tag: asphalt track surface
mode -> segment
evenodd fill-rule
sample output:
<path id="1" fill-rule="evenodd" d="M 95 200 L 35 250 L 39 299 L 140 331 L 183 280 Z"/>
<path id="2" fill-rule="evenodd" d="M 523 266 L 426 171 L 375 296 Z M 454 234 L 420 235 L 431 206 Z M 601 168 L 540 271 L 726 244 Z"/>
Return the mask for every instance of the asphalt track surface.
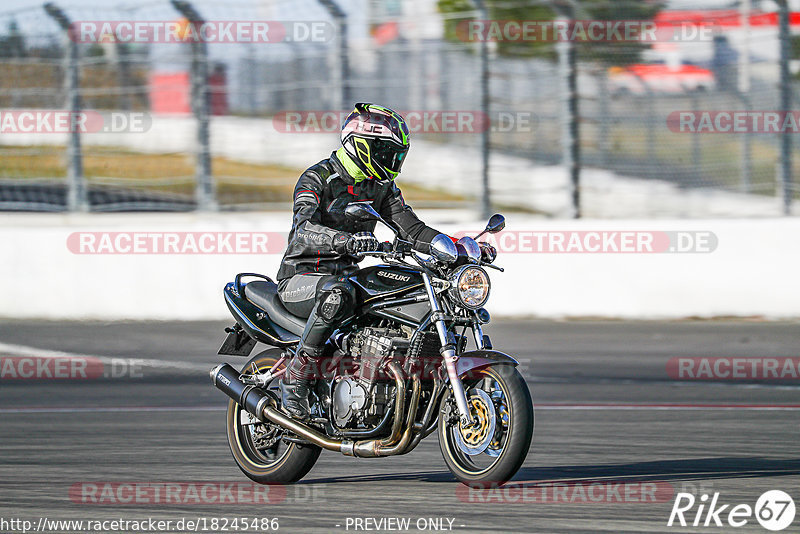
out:
<path id="1" fill-rule="evenodd" d="M 674 357 L 800 357 L 800 324 L 747 321 L 648 322 L 499 321 L 487 328 L 497 348 L 519 357 L 537 408 L 534 440 L 527 459 L 508 492 L 467 493 L 445 469 L 434 433 L 410 455 L 381 459 L 355 459 L 324 451 L 315 467 L 299 485 L 269 490 L 273 504 L 223 503 L 189 494 L 204 483 L 249 483 L 231 459 L 224 431 L 224 396 L 211 386 L 207 370 L 220 359 L 215 353 L 223 337 L 224 323 L 0 323 L 0 355 L 47 357 L 53 351 L 123 359 L 106 361 L 105 373 L 115 361 L 122 377 L 87 380 L 0 379 L 0 532 L 20 531 L 2 520 L 25 519 L 38 526 L 40 518 L 87 520 L 206 519 L 205 527 L 212 532 L 210 518 L 279 518 L 279 532 L 395 532 L 396 523 L 375 523 L 388 518 L 410 519 L 409 532 L 432 529 L 419 521 L 442 518 L 442 526 L 456 532 L 675 532 L 767 532 L 753 518 L 741 529 L 666 526 L 676 493 L 719 494 L 719 504 L 753 504 L 765 490 L 780 489 L 792 495 L 800 508 L 800 382 L 689 381 L 672 379 L 666 367 Z M 163 483 L 184 483 L 181 503 L 151 503 L 146 495 L 127 504 L 107 495 L 100 503 L 86 502 L 86 483 L 119 489 L 119 483 Z M 132 357 L 146 360 L 125 371 L 119 362 Z M 800 511 L 787 531 L 800 531 Z M 691 523 L 697 506 L 685 515 Z M 556 486 L 569 488 L 554 496 Z"/>

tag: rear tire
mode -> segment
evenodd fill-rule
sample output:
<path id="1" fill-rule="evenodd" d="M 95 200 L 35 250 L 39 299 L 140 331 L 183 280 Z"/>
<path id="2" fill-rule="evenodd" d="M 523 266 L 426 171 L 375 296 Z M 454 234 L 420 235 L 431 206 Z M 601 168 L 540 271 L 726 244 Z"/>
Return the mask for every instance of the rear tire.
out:
<path id="1" fill-rule="evenodd" d="M 260 450 L 256 447 L 252 429 L 254 425 L 241 425 L 241 413 L 243 409 L 235 401 L 229 400 L 226 416 L 227 437 L 231 452 L 241 471 L 250 479 L 261 484 L 287 484 L 296 482 L 305 476 L 315 464 L 322 450 L 314 445 L 300 445 L 293 443 L 287 444 L 280 440 L 270 449 Z M 242 372 L 252 369 L 254 363 L 261 373 L 270 368 L 281 357 L 282 351 L 276 348 L 263 351 L 254 357 L 242 368 Z M 268 384 L 267 389 L 275 389 L 279 378 Z M 254 426 L 268 428 L 269 424 Z"/>

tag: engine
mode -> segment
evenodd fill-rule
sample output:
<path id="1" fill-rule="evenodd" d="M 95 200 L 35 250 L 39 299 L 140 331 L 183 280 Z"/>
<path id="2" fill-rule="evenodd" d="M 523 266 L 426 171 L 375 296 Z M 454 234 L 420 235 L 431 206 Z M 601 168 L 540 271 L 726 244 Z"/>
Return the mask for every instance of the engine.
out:
<path id="1" fill-rule="evenodd" d="M 392 361 L 402 361 L 409 347 L 409 338 L 406 332 L 401 329 L 366 327 L 349 336 L 348 345 L 349 353 L 357 365 L 353 374 L 341 379 L 335 384 L 332 397 L 332 408 L 334 421 L 338 427 L 373 426 L 385 415 L 395 385 L 393 377 L 385 365 Z"/>

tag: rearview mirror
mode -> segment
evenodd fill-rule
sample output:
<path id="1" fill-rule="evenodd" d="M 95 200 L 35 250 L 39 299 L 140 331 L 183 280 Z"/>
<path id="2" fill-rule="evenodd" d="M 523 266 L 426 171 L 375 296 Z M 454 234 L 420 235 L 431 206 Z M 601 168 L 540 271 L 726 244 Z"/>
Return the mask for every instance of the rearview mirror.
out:
<path id="1" fill-rule="evenodd" d="M 493 214 L 490 218 L 484 230 L 474 238 L 476 240 L 486 233 L 491 233 L 493 234 L 499 232 L 505 228 L 505 219 L 503 215 L 499 214 Z"/>
<path id="2" fill-rule="evenodd" d="M 503 215 L 499 214 L 494 214 L 489 220 L 485 229 L 485 232 L 492 233 L 496 233 L 504 229 L 505 225 L 505 219 Z"/>

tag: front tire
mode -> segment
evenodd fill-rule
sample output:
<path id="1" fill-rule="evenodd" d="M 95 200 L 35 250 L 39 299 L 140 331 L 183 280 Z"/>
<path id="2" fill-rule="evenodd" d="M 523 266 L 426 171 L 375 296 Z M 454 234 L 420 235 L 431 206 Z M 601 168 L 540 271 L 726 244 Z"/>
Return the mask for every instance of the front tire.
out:
<path id="1" fill-rule="evenodd" d="M 321 448 L 311 445 L 286 444 L 280 439 L 270 448 L 260 448 L 259 442 L 265 433 L 274 432 L 276 427 L 270 423 L 258 424 L 242 424 L 242 408 L 235 401 L 229 400 L 226 416 L 227 438 L 233 457 L 241 470 L 249 479 L 262 484 L 284 484 L 293 483 L 304 477 L 311 469 L 321 453 Z M 260 373 L 265 371 L 273 366 L 281 356 L 282 351 L 278 349 L 268 349 L 255 356 L 242 368 L 242 372 L 251 372 L 254 364 Z M 278 386 L 278 378 L 268 384 L 267 389 L 275 391 Z"/>
<path id="2" fill-rule="evenodd" d="M 471 409 L 476 413 L 481 424 L 476 429 L 463 429 L 458 421 L 458 412 L 451 394 L 442 400 L 438 424 L 439 442 L 442 455 L 448 468 L 459 481 L 467 485 L 502 485 L 514 476 L 525 460 L 532 440 L 534 425 L 533 406 L 527 384 L 514 366 L 509 364 L 497 364 L 478 371 L 478 378 L 464 383 Z M 487 419 L 486 414 L 494 414 L 494 424 Z"/>

